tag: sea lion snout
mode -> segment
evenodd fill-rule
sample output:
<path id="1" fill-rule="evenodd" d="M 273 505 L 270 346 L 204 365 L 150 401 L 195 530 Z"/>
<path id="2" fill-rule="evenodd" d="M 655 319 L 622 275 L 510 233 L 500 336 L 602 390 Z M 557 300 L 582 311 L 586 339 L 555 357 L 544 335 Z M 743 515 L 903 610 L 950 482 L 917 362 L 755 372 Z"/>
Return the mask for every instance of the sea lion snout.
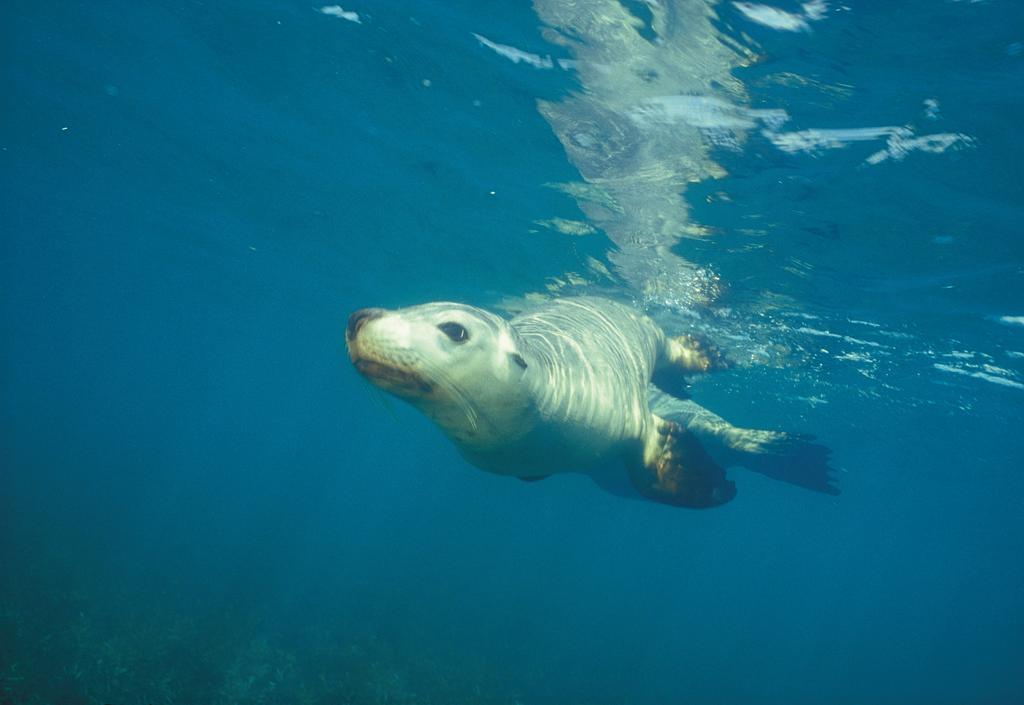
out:
<path id="1" fill-rule="evenodd" d="M 364 308 L 353 312 L 348 319 L 345 336 L 349 359 L 359 373 L 377 387 L 414 403 L 425 402 L 434 397 L 435 382 L 430 373 L 430 340 L 442 335 L 433 325 L 424 325 L 417 315 L 415 309 L 391 310 L 380 308 Z"/>
<path id="2" fill-rule="evenodd" d="M 361 329 L 367 322 L 380 317 L 385 313 L 385 310 L 380 308 L 365 308 L 358 310 L 351 314 L 348 321 L 346 332 L 346 338 L 350 341 L 355 339 Z"/>

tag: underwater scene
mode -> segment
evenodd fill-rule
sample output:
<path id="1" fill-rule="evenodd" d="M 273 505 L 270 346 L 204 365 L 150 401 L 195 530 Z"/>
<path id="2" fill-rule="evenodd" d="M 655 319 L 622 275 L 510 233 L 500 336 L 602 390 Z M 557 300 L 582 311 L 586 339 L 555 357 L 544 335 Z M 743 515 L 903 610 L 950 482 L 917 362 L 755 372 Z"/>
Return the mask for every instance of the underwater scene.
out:
<path id="1" fill-rule="evenodd" d="M 530 3 L 459 0 L 114 0 L 8 3 L 0 8 L 0 705 L 597 705 L 1010 704 L 1024 702 L 1024 471 L 1024 3 L 1007 0 L 534 0 Z"/>

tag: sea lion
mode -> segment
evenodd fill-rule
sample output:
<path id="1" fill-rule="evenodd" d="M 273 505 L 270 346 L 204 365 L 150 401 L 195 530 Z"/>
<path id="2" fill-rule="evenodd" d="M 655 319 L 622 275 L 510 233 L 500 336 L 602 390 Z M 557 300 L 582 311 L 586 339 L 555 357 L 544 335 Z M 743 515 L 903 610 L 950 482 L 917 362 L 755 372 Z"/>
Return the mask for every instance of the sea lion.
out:
<path id="1" fill-rule="evenodd" d="M 736 495 L 735 485 L 698 439 L 697 433 L 734 452 L 763 455 L 790 438 L 786 434 L 737 428 L 692 402 L 667 396 L 650 383 L 657 371 L 704 372 L 721 364 L 710 349 L 691 336 L 670 338 L 650 318 L 622 304 L 595 296 L 552 300 L 534 310 L 507 320 L 480 308 L 449 302 L 431 303 L 390 311 L 372 307 L 351 314 L 345 334 L 350 357 L 357 370 L 373 384 L 413 404 L 442 428 L 470 463 L 489 472 L 533 480 L 564 472 L 586 472 L 602 486 L 619 494 L 630 492 L 620 480 L 628 478 L 632 491 L 656 502 L 702 509 L 726 503 Z"/>

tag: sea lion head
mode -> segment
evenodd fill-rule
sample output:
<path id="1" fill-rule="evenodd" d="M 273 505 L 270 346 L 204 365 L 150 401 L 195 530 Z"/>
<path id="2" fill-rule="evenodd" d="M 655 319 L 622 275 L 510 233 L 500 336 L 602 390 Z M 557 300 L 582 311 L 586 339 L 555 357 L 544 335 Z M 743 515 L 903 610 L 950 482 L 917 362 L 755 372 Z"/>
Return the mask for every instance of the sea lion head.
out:
<path id="1" fill-rule="evenodd" d="M 374 385 L 411 403 L 436 422 L 457 442 L 475 448 L 493 447 L 520 436 L 529 430 L 532 405 L 530 392 L 524 378 L 529 368 L 520 338 L 504 319 L 481 309 L 456 303 L 440 302 L 393 310 L 374 308 L 360 309 L 350 316 L 346 332 L 349 357 L 358 371 Z"/>

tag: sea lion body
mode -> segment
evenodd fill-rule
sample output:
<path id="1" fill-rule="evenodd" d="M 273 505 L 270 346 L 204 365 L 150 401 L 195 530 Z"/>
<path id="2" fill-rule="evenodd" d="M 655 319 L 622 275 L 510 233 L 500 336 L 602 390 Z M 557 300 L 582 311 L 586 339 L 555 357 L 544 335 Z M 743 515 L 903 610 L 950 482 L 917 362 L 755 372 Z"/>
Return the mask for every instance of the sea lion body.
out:
<path id="1" fill-rule="evenodd" d="M 675 399 L 671 407 L 683 420 L 683 426 L 651 411 L 655 399 L 662 410 L 668 397 L 650 385 L 655 372 L 669 367 L 683 372 L 706 371 L 715 365 L 714 356 L 692 337 L 669 338 L 650 318 L 622 304 L 598 297 L 556 299 L 509 320 L 475 307 L 445 301 L 395 310 L 363 309 L 351 315 L 346 335 L 350 358 L 359 371 L 375 385 L 412 403 L 441 427 L 469 462 L 489 472 L 532 480 L 564 472 L 585 472 L 609 490 L 625 484 L 646 498 L 682 507 L 713 507 L 733 498 L 736 488 L 686 425 L 691 425 L 705 436 L 753 453 L 784 434 L 739 429 L 693 403 Z M 618 468 L 616 472 L 629 483 L 615 483 L 608 468 Z"/>
<path id="2" fill-rule="evenodd" d="M 522 380 L 529 388 L 534 411 L 532 429 L 513 447 L 496 454 L 493 471 L 514 475 L 588 471 L 600 466 L 611 456 L 636 450 L 655 422 L 647 404 L 647 385 L 659 361 L 667 357 L 665 335 L 651 320 L 618 303 L 594 298 L 573 298 L 554 301 L 531 312 L 513 318 L 508 324 L 522 343 L 523 356 L 529 363 Z M 480 466 L 491 465 L 485 452 L 469 459 Z"/>

